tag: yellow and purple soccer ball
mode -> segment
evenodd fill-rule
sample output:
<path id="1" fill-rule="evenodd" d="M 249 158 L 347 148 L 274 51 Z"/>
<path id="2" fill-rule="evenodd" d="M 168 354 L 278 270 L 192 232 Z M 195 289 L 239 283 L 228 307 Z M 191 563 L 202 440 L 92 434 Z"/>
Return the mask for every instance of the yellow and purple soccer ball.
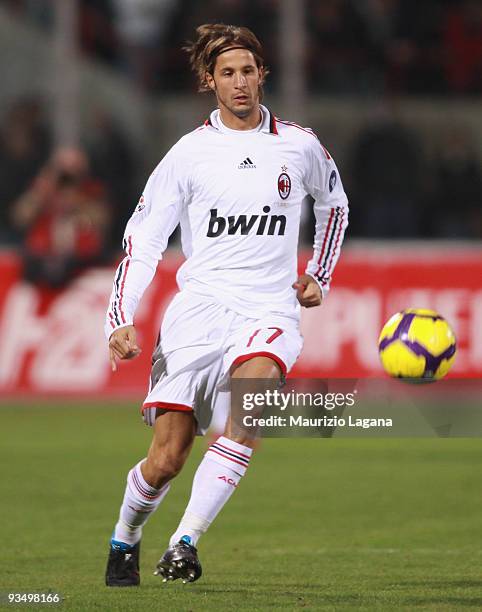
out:
<path id="1" fill-rule="evenodd" d="M 426 309 L 407 309 L 393 315 L 384 326 L 379 337 L 379 355 L 384 369 L 390 376 L 414 382 L 427 382 L 441 379 L 448 373 L 455 359 L 456 351 L 456 338 L 448 322 L 435 311 Z"/>

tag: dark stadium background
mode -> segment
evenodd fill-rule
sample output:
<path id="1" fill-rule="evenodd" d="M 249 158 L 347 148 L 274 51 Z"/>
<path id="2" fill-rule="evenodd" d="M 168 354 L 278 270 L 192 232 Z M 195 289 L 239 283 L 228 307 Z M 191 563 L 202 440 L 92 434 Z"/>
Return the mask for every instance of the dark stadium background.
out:
<path id="1" fill-rule="evenodd" d="M 220 21 L 250 26 L 263 43 L 270 72 L 265 89 L 265 103 L 279 116 L 313 128 L 337 162 L 352 207 L 347 239 L 326 305 L 304 316 L 305 351 L 296 372 L 300 376 L 382 376 L 375 347 L 378 330 L 389 315 L 402 307 L 430 307 L 439 310 L 453 324 L 460 346 L 452 376 L 482 378 L 482 3 L 473 0 L 0 0 L 0 363 L 1 499 L 10 500 L 2 518 L 5 568 L 0 572 L 0 589 L 62 590 L 68 609 L 296 609 L 415 609 L 448 610 L 482 606 L 479 475 L 482 452 L 477 440 L 264 440 L 251 476 L 202 544 L 208 570 L 203 583 L 165 595 L 149 572 L 188 495 L 191 474 L 203 448 L 201 441 L 171 500 L 148 527 L 145 551 L 145 589 L 135 595 L 104 592 L 102 581 L 105 547 L 122 492 L 124 471 L 140 457 L 150 435 L 137 416 L 158 321 L 174 289 L 174 272 L 180 261 L 179 236 L 174 234 L 158 279 L 139 314 L 143 357 L 111 377 L 101 327 L 114 267 L 121 254 L 122 230 L 154 165 L 179 137 L 202 123 L 213 106 L 213 98 L 199 94 L 181 47 L 201 23 Z M 79 225 L 70 225 L 57 242 L 48 233 L 61 216 L 61 201 L 83 210 Z M 52 217 L 28 216 L 25 205 L 33 190 L 55 204 Z M 308 256 L 314 228 L 309 201 L 305 202 L 301 234 L 302 261 Z M 54 159 L 56 181 L 46 180 Z M 88 176 L 81 181 L 75 177 L 88 167 Z M 18 501 L 27 492 L 31 502 Z"/>

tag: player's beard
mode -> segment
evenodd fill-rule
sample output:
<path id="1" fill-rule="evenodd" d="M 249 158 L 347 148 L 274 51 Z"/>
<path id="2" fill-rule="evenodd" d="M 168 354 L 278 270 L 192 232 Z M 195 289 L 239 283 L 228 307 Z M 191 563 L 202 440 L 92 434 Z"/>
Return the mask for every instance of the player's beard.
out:
<path id="1" fill-rule="evenodd" d="M 216 92 L 218 101 L 218 106 L 223 106 L 230 112 L 238 118 L 241 119 L 248 117 L 259 103 L 259 98 L 257 97 L 253 99 L 251 96 L 248 99 L 245 106 L 242 108 L 238 108 L 233 104 L 229 103 L 225 100 Z"/>
<path id="2" fill-rule="evenodd" d="M 234 115 L 241 119 L 248 117 L 251 113 L 253 109 L 253 107 L 251 107 L 243 109 L 238 109 L 227 107 Z"/>

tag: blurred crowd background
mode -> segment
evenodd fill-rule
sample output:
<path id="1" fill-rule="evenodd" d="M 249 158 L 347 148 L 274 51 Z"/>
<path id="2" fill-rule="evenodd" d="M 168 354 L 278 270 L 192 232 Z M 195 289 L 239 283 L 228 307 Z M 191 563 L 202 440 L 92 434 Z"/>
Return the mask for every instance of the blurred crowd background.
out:
<path id="1" fill-rule="evenodd" d="M 263 44 L 270 72 L 265 102 L 277 114 L 288 108 L 296 109 L 286 118 L 312 126 L 337 160 L 351 204 L 350 238 L 468 239 L 473 241 L 482 239 L 481 157 L 482 115 L 482 1 L 471 0 L 299 0 L 301 18 L 293 27 L 279 16 L 289 0 L 62 0 L 76 9 L 70 32 L 59 32 L 59 0 L 0 0 L 1 76 L 4 86 L 0 98 L 0 243 L 22 251 L 27 279 L 60 287 L 84 267 L 108 262 L 117 255 L 124 227 L 152 168 L 178 137 L 200 124 L 215 100 L 199 97 L 182 47 L 199 24 L 215 21 L 245 25 L 253 29 Z M 297 86 L 305 103 L 299 109 L 287 96 L 285 66 L 292 44 L 303 77 Z M 59 102 L 65 84 L 68 116 L 81 116 L 76 130 L 59 132 Z M 308 205 L 300 239 L 307 245 L 312 241 L 312 222 Z M 58 49 L 75 53 L 63 67 L 59 63 Z"/>
<path id="2" fill-rule="evenodd" d="M 476 95 L 482 93 L 482 7 L 479 0 L 307 0 L 304 12 L 306 19 L 306 45 L 305 62 L 309 75 L 310 93 L 367 94 L 389 90 L 403 93 L 449 95 L 457 94 Z M 245 25 L 255 31 L 265 47 L 267 62 L 272 71 L 267 91 L 276 91 L 279 72 L 277 49 L 279 0 L 202 0 L 78 0 L 79 12 L 77 35 L 82 52 L 93 59 L 123 71 L 149 92 L 162 93 L 165 89 L 188 92 L 192 90 L 194 82 L 181 49 L 186 40 L 191 38 L 197 25 L 212 21 Z M 8 10 L 19 18 L 27 20 L 48 32 L 53 27 L 55 0 L 1 0 Z"/>

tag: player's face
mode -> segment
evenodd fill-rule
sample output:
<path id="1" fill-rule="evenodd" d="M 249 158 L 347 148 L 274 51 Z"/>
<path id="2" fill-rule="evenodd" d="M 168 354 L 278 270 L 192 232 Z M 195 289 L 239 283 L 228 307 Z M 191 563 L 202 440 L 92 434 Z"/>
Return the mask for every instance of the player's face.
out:
<path id="1" fill-rule="evenodd" d="M 207 75 L 207 80 L 210 87 L 215 91 L 220 108 L 228 111 L 240 119 L 245 118 L 258 111 L 259 97 L 259 87 L 262 81 L 262 68 L 258 68 L 252 53 L 245 49 L 234 49 L 223 53 L 217 58 L 213 75 Z"/>

